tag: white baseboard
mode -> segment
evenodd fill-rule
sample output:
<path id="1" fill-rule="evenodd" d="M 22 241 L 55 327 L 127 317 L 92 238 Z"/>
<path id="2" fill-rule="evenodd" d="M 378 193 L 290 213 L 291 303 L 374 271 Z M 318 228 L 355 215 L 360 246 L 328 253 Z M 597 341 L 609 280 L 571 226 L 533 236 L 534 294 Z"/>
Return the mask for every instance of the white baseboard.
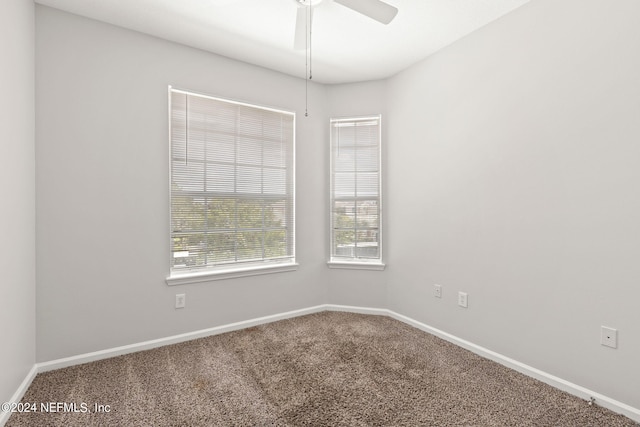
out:
<path id="1" fill-rule="evenodd" d="M 13 397 L 17 403 L 37 373 L 71 366 L 140 351 L 237 330 L 281 320 L 324 311 L 340 311 L 364 314 L 388 316 L 436 336 L 491 360 L 571 394 L 586 400 L 595 399 L 596 404 L 640 422 L 640 410 L 623 403 L 520 362 L 410 318 L 387 309 L 327 304 L 312 307 L 248 320 L 197 331 L 94 352 L 66 358 L 36 364 Z M 7 414 L 1 413 L 0 426 L 7 420 L 2 421 Z"/>
<path id="2" fill-rule="evenodd" d="M 34 365 L 30 370 L 16 391 L 13 395 L 8 402 L 13 403 L 20 402 L 26 392 L 37 374 L 37 365 Z M 8 420 L 11 415 L 11 412 L 7 412 L 0 410 L 0 426 L 4 426 Z"/>
<path id="3" fill-rule="evenodd" d="M 524 374 L 561 390 L 588 401 L 593 398 L 595 403 L 612 411 L 626 416 L 636 422 L 640 422 L 640 410 L 624 403 L 540 370 L 478 345 L 390 310 L 385 309 L 332 305 L 326 305 L 327 310 L 352 312 L 364 314 L 379 315 L 386 315 L 426 332 L 436 336 L 516 371 Z"/>
<path id="4" fill-rule="evenodd" d="M 314 313 L 327 310 L 323 304 L 318 306 L 271 315 L 233 323 L 196 331 L 138 343 L 83 354 L 41 363 L 37 364 L 38 372 L 43 372 L 109 358 L 187 341 L 247 328 L 258 325 Z"/>
<path id="5" fill-rule="evenodd" d="M 330 304 L 326 304 L 323 306 L 325 311 L 336 311 L 354 313 L 361 314 L 390 316 L 391 312 L 387 309 L 377 308 L 372 308 L 355 306 L 351 306 Z"/>
<path id="6" fill-rule="evenodd" d="M 588 401 L 594 399 L 595 403 L 612 411 L 626 416 L 636 422 L 640 422 L 640 409 L 631 406 L 586 388 L 570 382 L 510 358 L 506 356 L 475 344 L 400 314 L 390 311 L 388 312 L 391 317 L 457 345 L 479 355 L 552 386 L 556 388 Z"/>

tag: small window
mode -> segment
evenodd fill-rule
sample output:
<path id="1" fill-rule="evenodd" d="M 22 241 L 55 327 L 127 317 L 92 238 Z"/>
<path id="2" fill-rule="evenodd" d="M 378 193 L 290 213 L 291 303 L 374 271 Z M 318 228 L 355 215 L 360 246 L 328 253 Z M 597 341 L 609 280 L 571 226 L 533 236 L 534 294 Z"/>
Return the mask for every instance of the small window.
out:
<path id="1" fill-rule="evenodd" d="M 381 116 L 335 119 L 330 120 L 331 138 L 331 163 L 330 204 L 331 242 L 330 267 L 343 267 L 382 268 L 382 236 L 381 161 Z"/>
<path id="2" fill-rule="evenodd" d="M 295 117 L 294 113 L 211 97 L 170 88 L 170 246 L 171 252 L 169 285 L 173 279 L 242 271 L 254 275 L 258 270 L 295 265 L 294 135 Z"/>

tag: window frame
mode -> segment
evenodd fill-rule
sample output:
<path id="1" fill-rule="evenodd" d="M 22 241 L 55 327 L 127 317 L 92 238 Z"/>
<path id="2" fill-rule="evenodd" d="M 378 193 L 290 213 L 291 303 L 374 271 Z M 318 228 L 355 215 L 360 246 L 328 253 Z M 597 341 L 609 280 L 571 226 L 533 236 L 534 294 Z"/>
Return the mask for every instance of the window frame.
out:
<path id="1" fill-rule="evenodd" d="M 341 117 L 330 118 L 329 123 L 329 231 L 329 258 L 327 262 L 328 267 L 333 269 L 384 270 L 386 266 L 383 256 L 383 171 L 382 144 L 382 114 L 375 115 Z M 376 120 L 378 124 L 377 140 L 378 170 L 378 194 L 377 198 L 378 204 L 378 258 L 346 257 L 335 256 L 333 246 L 335 229 L 334 224 L 334 202 L 335 198 L 334 179 L 334 150 L 335 148 L 333 127 L 335 123 L 340 122 L 344 123 L 362 121 L 367 121 L 370 120 Z"/>
<path id="2" fill-rule="evenodd" d="M 166 283 L 171 286 L 225 279 L 291 271 L 297 270 L 298 265 L 296 261 L 296 232 L 295 228 L 296 196 L 296 163 L 295 159 L 296 151 L 296 112 L 213 96 L 197 92 L 179 89 L 168 85 L 168 96 L 169 186 L 169 274 L 166 279 Z M 193 96 L 218 102 L 222 102 L 237 106 L 242 106 L 291 116 L 292 125 L 290 162 L 284 164 L 291 177 L 290 193 L 285 194 L 287 198 L 291 198 L 290 214 L 287 218 L 286 228 L 291 234 L 291 254 L 280 259 L 276 258 L 266 258 L 256 261 L 236 261 L 220 263 L 216 265 L 195 269 L 176 270 L 173 266 L 173 245 L 172 241 L 174 237 L 173 222 L 174 208 L 172 204 L 172 188 L 174 177 L 173 154 L 172 115 L 173 111 L 172 100 L 172 94 L 181 94 L 187 96 Z M 238 195 L 234 192 L 232 198 L 236 200 L 246 198 L 247 195 Z M 255 196 L 258 200 L 261 196 Z"/>

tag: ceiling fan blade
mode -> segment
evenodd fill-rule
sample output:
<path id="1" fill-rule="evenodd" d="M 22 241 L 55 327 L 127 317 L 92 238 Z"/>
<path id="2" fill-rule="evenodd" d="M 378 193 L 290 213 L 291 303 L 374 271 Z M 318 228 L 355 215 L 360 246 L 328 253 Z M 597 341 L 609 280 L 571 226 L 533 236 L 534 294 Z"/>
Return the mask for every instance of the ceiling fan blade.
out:
<path id="1" fill-rule="evenodd" d="M 297 11 L 295 32 L 294 39 L 294 49 L 298 50 L 302 50 L 306 49 L 308 31 L 311 27 L 313 15 L 313 7 L 307 6 L 298 6 Z M 307 14 L 309 14 L 309 21 L 307 26 Z"/>
<path id="2" fill-rule="evenodd" d="M 397 8 L 379 0 L 333 0 L 336 2 L 353 10 L 384 24 L 389 24 L 394 18 L 398 12 Z"/>

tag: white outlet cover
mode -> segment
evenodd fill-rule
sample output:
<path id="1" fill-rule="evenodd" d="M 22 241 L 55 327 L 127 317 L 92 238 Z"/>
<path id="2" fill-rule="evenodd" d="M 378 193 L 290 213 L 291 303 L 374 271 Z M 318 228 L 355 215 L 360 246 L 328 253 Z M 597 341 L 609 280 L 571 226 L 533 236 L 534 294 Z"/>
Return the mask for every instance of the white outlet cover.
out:
<path id="1" fill-rule="evenodd" d="M 458 295 L 458 305 L 462 307 L 467 308 L 468 306 L 468 294 L 464 292 L 459 292 Z"/>
<path id="2" fill-rule="evenodd" d="M 434 287 L 434 296 L 438 298 L 442 298 L 442 286 L 438 284 L 435 284 Z"/>
<path id="3" fill-rule="evenodd" d="M 176 294 L 175 299 L 175 308 L 184 308 L 186 304 L 186 295 L 184 294 Z"/>
<path id="4" fill-rule="evenodd" d="M 613 348 L 617 348 L 617 329 L 612 328 L 603 326 L 601 328 L 601 345 L 606 346 Z"/>

